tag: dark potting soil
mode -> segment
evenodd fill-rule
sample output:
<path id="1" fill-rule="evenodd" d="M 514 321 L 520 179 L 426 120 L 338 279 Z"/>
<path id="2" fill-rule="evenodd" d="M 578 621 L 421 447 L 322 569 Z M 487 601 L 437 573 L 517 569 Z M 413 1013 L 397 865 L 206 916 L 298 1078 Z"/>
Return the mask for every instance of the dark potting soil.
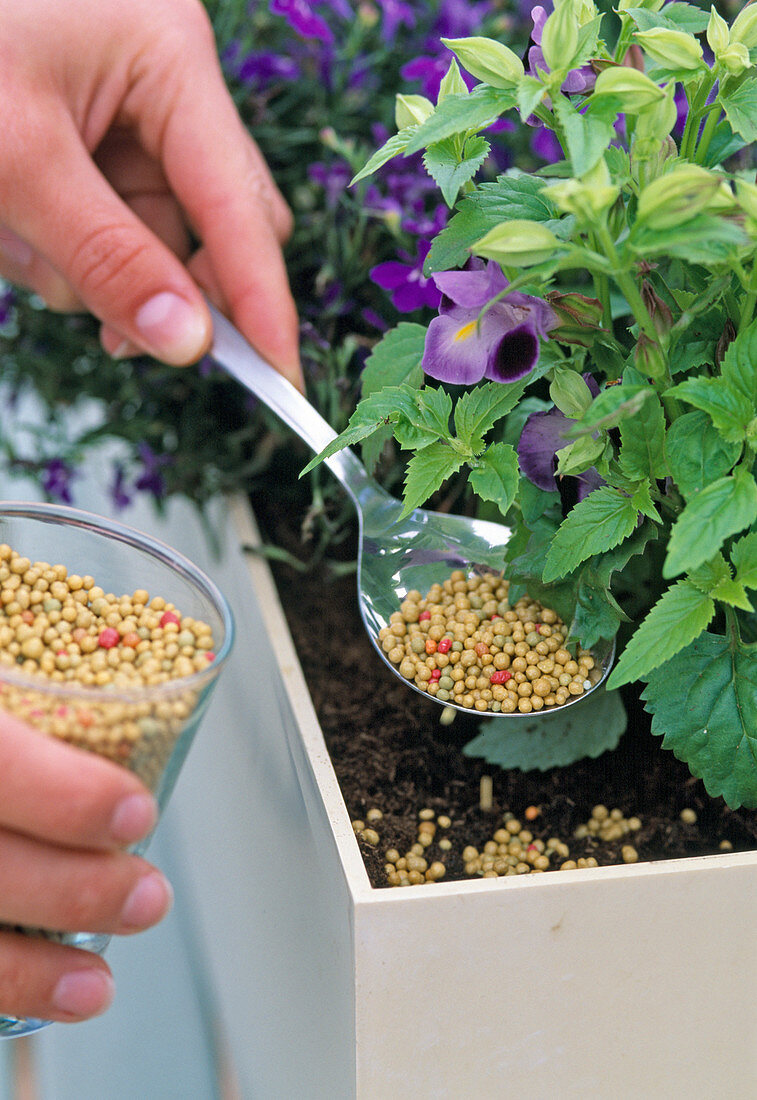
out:
<path id="1" fill-rule="evenodd" d="M 503 813 L 510 810 L 536 838 L 558 837 L 569 845 L 571 859 L 593 856 L 600 865 L 622 863 L 622 845 L 631 844 L 642 861 L 721 853 L 724 840 L 736 851 L 757 848 L 757 811 L 730 810 L 720 798 L 710 799 L 703 786 L 649 731 L 649 717 L 631 691 L 624 696 L 630 724 L 616 749 L 569 766 L 543 771 L 506 770 L 463 754 L 462 749 L 478 732 L 478 719 L 458 713 L 451 726 L 440 725 L 441 706 L 406 688 L 381 662 L 367 636 L 357 608 L 355 575 L 336 577 L 328 569 L 304 573 L 282 563 L 272 565 L 280 597 L 350 817 L 364 821 L 370 808 L 381 810 L 383 817 L 373 826 L 381 839 L 377 846 L 358 841 L 373 886 L 387 887 L 384 853 L 390 847 L 404 854 L 417 839 L 418 812 L 427 807 L 452 819 L 450 828 L 436 832 L 449 838 L 453 847 L 441 854 L 435 842 L 425 854 L 429 861 L 441 858 L 447 867 L 444 881 L 466 878 L 461 852 L 466 845 L 483 846 L 501 826 Z M 641 819 L 642 828 L 614 841 L 573 838 L 575 827 L 587 821 L 597 803 Z M 302 556 L 298 517 L 275 507 L 269 499 L 254 497 L 253 504 L 267 540 Z M 481 777 L 491 776 L 493 793 L 492 809 L 481 809 Z M 696 821 L 688 824 L 679 816 L 684 808 L 695 811 Z M 529 821 L 523 816 L 527 807 L 537 807 L 539 816 Z M 564 860 L 553 858 L 555 869 Z"/>

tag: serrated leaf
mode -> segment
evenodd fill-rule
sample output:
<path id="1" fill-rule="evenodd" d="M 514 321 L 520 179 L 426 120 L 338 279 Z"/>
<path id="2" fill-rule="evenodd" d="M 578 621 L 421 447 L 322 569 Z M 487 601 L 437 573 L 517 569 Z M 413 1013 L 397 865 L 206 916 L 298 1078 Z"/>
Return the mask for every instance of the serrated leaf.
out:
<path id="1" fill-rule="evenodd" d="M 599 111 L 592 112 L 588 108 L 581 114 L 567 99 L 560 95 L 554 101 L 553 108 L 565 135 L 574 176 L 579 177 L 583 176 L 595 167 L 615 136 L 614 126 L 615 112 L 607 113 L 606 105 Z"/>
<path id="2" fill-rule="evenodd" d="M 547 555 L 543 578 L 546 583 L 565 576 L 585 560 L 617 545 L 630 535 L 636 526 L 638 514 L 629 497 L 607 486 L 595 490 L 572 509 L 558 530 Z"/>
<path id="3" fill-rule="evenodd" d="M 473 440 L 482 439 L 497 421 L 514 409 L 523 393 L 527 379 L 512 383 L 503 383 L 488 382 L 478 386 L 462 395 L 455 404 L 454 421 L 457 435 L 461 442 L 470 445 Z"/>
<path id="4" fill-rule="evenodd" d="M 450 420 L 452 413 L 452 400 L 449 394 L 441 388 L 426 387 L 419 392 L 417 402 L 418 408 L 423 418 L 423 424 L 443 438 L 450 438 Z"/>
<path id="5" fill-rule="evenodd" d="M 413 125 L 405 128 L 393 135 L 384 143 L 384 145 L 371 156 L 366 164 L 353 178 L 350 182 L 351 186 L 372 174 L 390 160 L 399 155 L 406 155 L 407 146 L 418 127 Z"/>
<path id="6" fill-rule="evenodd" d="M 497 225 L 506 220 L 523 218 L 550 223 L 550 227 L 554 229 L 552 222 L 557 220 L 557 209 L 541 192 L 545 181 L 524 175 L 503 175 L 495 183 L 482 183 L 474 193 L 462 199 L 456 212 L 445 227 L 435 238 L 426 261 L 425 273 L 459 267 L 469 258 L 471 247 Z"/>
<path id="7" fill-rule="evenodd" d="M 730 471 L 738 460 L 742 449 L 740 444 L 725 441 L 713 425 L 709 416 L 704 412 L 698 410 L 678 417 L 669 428 L 665 440 L 665 454 L 670 474 L 683 496 L 687 499 L 699 492 L 714 480 L 720 478 Z"/>
<path id="8" fill-rule="evenodd" d="M 418 414 L 415 404 L 416 391 L 406 386 L 387 387 L 362 399 L 351 417 L 347 428 L 306 465 L 300 475 L 302 477 L 317 465 L 337 452 L 362 440 L 384 424 L 396 423 L 403 414 L 412 422 L 417 418 Z"/>
<path id="9" fill-rule="evenodd" d="M 729 90 L 719 95 L 720 102 L 725 112 L 729 125 L 747 143 L 757 141 L 757 79 L 752 77 L 746 80 L 733 90 Z"/>
<path id="10" fill-rule="evenodd" d="M 719 635 L 705 633 L 649 676 L 642 697 L 653 716 L 652 733 L 663 737 L 662 747 L 672 750 L 677 758 L 686 762 L 694 776 L 702 779 L 710 797 L 723 797 L 731 808 L 757 808 L 757 656 L 754 645 L 735 643 Z"/>
<path id="11" fill-rule="evenodd" d="M 757 533 L 752 532 L 744 536 L 735 542 L 731 550 L 731 560 L 736 570 L 736 579 L 747 588 L 757 588 Z"/>
<path id="12" fill-rule="evenodd" d="M 711 483 L 689 500 L 672 528 L 662 575 L 668 578 L 695 569 L 718 552 L 727 538 L 749 526 L 757 519 L 757 486 L 750 472 L 741 469 L 733 476 L 721 478 Z"/>
<path id="13" fill-rule="evenodd" d="M 657 395 L 653 393 L 641 406 L 636 416 L 620 421 L 621 449 L 619 460 L 624 474 L 631 479 L 651 478 L 653 480 L 664 477 L 667 473 L 664 453 L 665 431 L 665 418 L 663 408 Z"/>
<path id="14" fill-rule="evenodd" d="M 714 600 L 688 580 L 680 580 L 669 588 L 649 612 L 626 646 L 607 684 L 614 688 L 638 679 L 663 663 L 687 646 L 706 629 L 715 611 Z"/>
<path id="15" fill-rule="evenodd" d="M 583 701 L 550 712 L 548 718 L 543 712 L 534 720 L 524 719 L 509 723 L 494 718 L 481 723 L 480 734 L 463 748 L 464 755 L 484 758 L 487 762 L 507 769 L 516 768 L 525 771 L 536 769 L 543 771 L 556 767 L 564 767 L 586 757 L 594 758 L 616 747 L 627 725 L 626 714 L 619 694 L 599 688 Z"/>
<path id="16" fill-rule="evenodd" d="M 448 206 L 452 207 L 462 186 L 473 177 L 485 160 L 490 150 L 490 143 L 480 136 L 471 138 L 466 142 L 463 160 L 458 157 L 453 138 L 433 144 L 424 152 L 423 161 L 425 168 L 440 188 L 443 197 Z"/>
<path id="17" fill-rule="evenodd" d="M 719 553 L 696 569 L 691 571 L 688 578 L 703 593 L 710 595 L 716 587 L 724 581 L 731 579 L 731 570 L 723 554 Z"/>
<path id="18" fill-rule="evenodd" d="M 406 151 L 408 155 L 454 136 L 482 129 L 494 122 L 499 116 L 515 106 L 516 100 L 514 91 L 496 89 L 486 85 L 477 85 L 470 94 L 463 95 L 455 94 L 445 97 L 437 106 L 433 114 L 416 129 L 407 145 Z"/>
<path id="19" fill-rule="evenodd" d="M 426 328 L 418 324 L 407 322 L 400 322 L 396 327 L 385 334 L 373 348 L 367 360 L 361 376 L 361 395 L 365 397 L 388 386 L 398 386 L 402 384 L 419 387 L 424 379 L 421 364 L 425 344 Z"/>
<path id="20" fill-rule="evenodd" d="M 701 377 L 688 379 L 672 388 L 669 392 L 709 414 L 715 426 L 725 439 L 732 442 L 740 442 L 746 438 L 748 429 L 757 412 L 757 322 L 753 322 L 748 328 L 739 333 L 729 346 L 723 359 L 720 377 L 712 378 Z"/>
<path id="21" fill-rule="evenodd" d="M 403 509 L 399 519 L 406 517 L 411 511 L 425 503 L 447 478 L 458 471 L 464 464 L 464 457 L 443 442 L 436 442 L 417 452 L 408 463 L 403 496 Z"/>
<path id="22" fill-rule="evenodd" d="M 497 504 L 501 513 L 506 515 L 514 500 L 518 489 L 519 473 L 517 455 L 513 447 L 505 443 L 499 442 L 491 445 L 478 461 L 477 465 L 470 470 L 469 481 L 471 488 L 482 500 L 491 501 Z"/>
<path id="23" fill-rule="evenodd" d="M 744 611 L 753 612 L 753 607 L 744 587 L 737 579 L 728 579 L 722 581 L 711 593 L 712 597 L 716 600 Z"/>
<path id="24" fill-rule="evenodd" d="M 645 516 L 658 522 L 662 522 L 658 511 L 651 498 L 651 486 L 648 479 L 644 479 L 635 487 L 631 496 L 631 500 L 634 507 Z"/>

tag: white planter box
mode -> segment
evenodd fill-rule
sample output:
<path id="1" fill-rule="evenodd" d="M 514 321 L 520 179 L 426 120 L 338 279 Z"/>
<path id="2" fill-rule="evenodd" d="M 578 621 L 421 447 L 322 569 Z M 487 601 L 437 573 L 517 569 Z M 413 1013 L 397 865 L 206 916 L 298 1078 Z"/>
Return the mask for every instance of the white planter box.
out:
<path id="1" fill-rule="evenodd" d="M 250 554 L 246 562 L 231 540 L 219 580 L 233 601 L 248 668 L 219 689 L 238 720 L 228 727 L 202 730 L 174 796 L 175 822 L 189 858 L 184 872 L 196 911 L 198 931 L 243 1095 L 268 1100 L 334 1100 L 539 1098 L 600 1096 L 633 1100 L 757 1097 L 757 942 L 752 925 L 757 907 L 757 852 L 518 877 L 378 890 L 371 888 L 266 564 Z M 245 502 L 235 501 L 230 514 L 240 544 L 255 542 L 255 527 Z"/>

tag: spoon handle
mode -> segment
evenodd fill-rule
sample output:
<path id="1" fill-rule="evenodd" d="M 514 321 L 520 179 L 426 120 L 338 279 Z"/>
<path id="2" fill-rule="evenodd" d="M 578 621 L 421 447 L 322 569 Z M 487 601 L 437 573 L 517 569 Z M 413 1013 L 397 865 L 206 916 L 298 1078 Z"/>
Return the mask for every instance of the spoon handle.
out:
<path id="1" fill-rule="evenodd" d="M 336 438 L 337 433 L 299 391 L 285 378 L 261 357 L 226 317 L 208 302 L 214 330 L 213 343 L 210 351 L 211 357 L 247 389 L 261 400 L 317 453 Z M 358 505 L 360 492 L 371 482 L 367 472 L 354 453 L 348 447 L 324 460 L 326 464 Z"/>

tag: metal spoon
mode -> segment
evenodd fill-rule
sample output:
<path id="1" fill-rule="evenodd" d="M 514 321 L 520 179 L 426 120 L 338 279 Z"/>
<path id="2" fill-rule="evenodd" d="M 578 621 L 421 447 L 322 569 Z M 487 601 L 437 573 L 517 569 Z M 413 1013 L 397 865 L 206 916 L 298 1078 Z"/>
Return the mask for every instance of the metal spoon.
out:
<path id="1" fill-rule="evenodd" d="M 455 569 L 482 573 L 501 572 L 510 529 L 496 523 L 420 509 L 399 521 L 403 505 L 372 479 L 351 449 L 345 448 L 324 461 L 350 496 L 358 513 L 359 531 L 357 582 L 360 612 L 369 637 L 382 660 L 402 682 L 428 699 L 435 699 L 405 678 L 385 656 L 377 636 L 410 590 L 428 591 L 433 583 L 444 579 Z M 250 345 L 226 317 L 210 306 L 214 329 L 211 357 L 265 404 L 318 454 L 337 434 L 300 392 L 269 364 Z M 615 645 L 605 644 L 603 650 L 593 649 L 597 665 L 592 671 L 592 687 L 573 701 L 580 701 L 606 679 L 612 666 Z M 530 714 L 483 712 L 481 716 L 533 719 L 564 710 L 564 706 Z M 471 714 L 469 709 L 448 701 L 435 700 L 442 705 Z"/>

